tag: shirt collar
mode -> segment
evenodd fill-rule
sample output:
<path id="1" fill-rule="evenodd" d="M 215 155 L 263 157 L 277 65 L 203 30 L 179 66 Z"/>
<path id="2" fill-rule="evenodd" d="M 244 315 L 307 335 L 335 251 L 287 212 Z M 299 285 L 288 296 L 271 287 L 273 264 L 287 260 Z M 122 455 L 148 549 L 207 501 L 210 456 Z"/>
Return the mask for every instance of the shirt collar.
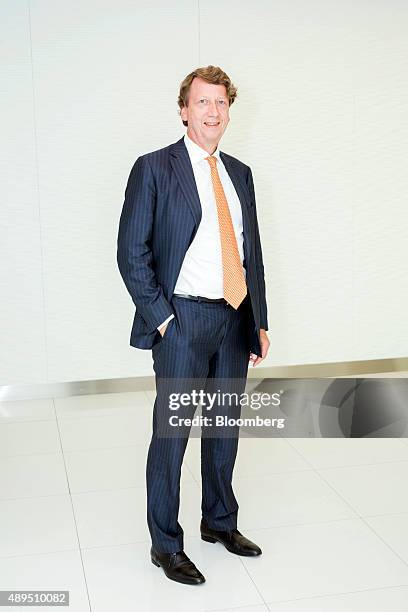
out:
<path id="1" fill-rule="evenodd" d="M 190 159 L 192 164 L 197 163 L 203 160 L 210 155 L 209 153 L 197 144 L 185 133 L 184 138 L 184 142 L 190 157 Z M 212 154 L 220 162 L 220 154 L 218 145 L 216 149 Z"/>

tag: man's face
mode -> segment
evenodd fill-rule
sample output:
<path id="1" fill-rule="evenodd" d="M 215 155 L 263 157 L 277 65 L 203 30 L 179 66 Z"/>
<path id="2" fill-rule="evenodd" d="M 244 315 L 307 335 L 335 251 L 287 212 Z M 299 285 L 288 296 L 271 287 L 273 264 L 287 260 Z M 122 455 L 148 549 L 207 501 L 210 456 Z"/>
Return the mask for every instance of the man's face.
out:
<path id="1" fill-rule="evenodd" d="M 215 150 L 230 120 L 229 113 L 229 102 L 225 86 L 208 83 L 199 77 L 195 77 L 191 83 L 188 102 L 188 107 L 183 107 L 180 114 L 182 119 L 188 122 L 187 134 L 197 144 L 211 153 Z"/>

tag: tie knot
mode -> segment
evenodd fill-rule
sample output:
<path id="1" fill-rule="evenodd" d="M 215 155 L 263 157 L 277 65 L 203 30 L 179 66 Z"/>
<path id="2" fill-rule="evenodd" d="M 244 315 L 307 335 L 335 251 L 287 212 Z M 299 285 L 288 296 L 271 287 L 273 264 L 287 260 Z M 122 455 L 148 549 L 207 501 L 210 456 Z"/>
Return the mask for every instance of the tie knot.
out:
<path id="1" fill-rule="evenodd" d="M 209 156 L 205 158 L 208 162 L 209 163 L 211 168 L 215 168 L 217 159 L 216 158 L 215 156 Z"/>

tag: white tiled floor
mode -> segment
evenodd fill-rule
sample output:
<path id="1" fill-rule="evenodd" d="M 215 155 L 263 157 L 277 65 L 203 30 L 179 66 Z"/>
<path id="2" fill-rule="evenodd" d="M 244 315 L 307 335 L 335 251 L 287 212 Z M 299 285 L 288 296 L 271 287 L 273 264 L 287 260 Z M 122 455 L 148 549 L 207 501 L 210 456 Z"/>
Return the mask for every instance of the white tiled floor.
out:
<path id="1" fill-rule="evenodd" d="M 408 439 L 241 438 L 234 476 L 234 488 L 239 504 L 239 528 L 264 549 L 262 557 L 246 558 L 231 555 L 220 544 L 210 545 L 199 538 L 200 506 L 200 439 L 190 438 L 182 472 L 180 520 L 185 532 L 185 550 L 207 578 L 206 584 L 191 588 L 168 580 L 160 569 L 149 563 L 150 539 L 145 517 L 145 464 L 151 429 L 153 392 L 85 396 L 51 400 L 0 402 L 0 589 L 32 589 L 69 590 L 71 612 L 145 611 L 184 610 L 191 612 L 368 612 L 407 612 L 408 604 Z"/>

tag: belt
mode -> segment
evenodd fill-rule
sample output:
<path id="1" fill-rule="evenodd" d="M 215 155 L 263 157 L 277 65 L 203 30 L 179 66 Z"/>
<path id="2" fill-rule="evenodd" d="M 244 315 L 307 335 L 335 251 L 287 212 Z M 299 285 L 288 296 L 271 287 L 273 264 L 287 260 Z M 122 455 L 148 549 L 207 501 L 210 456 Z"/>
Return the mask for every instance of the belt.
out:
<path id="1" fill-rule="evenodd" d="M 178 297 L 192 300 L 200 302 L 217 303 L 223 303 L 227 304 L 228 302 L 223 298 L 209 298 L 201 296 L 195 296 L 187 294 L 178 294 L 174 293 L 172 297 Z"/>

